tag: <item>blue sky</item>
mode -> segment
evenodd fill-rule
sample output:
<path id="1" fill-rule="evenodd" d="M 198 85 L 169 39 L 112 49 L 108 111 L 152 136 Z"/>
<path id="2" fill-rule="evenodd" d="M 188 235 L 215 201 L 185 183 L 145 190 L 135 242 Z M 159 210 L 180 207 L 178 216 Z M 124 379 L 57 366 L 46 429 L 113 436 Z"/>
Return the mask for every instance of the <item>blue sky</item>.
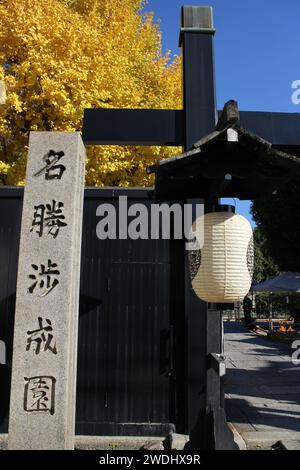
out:
<path id="1" fill-rule="evenodd" d="M 190 0 L 185 3 L 183 0 L 149 0 L 146 10 L 155 12 L 155 19 L 161 19 L 160 28 L 162 32 L 163 50 L 170 49 L 173 54 L 179 54 L 178 42 L 180 19 L 180 10 L 182 5 L 211 5 L 214 10 L 214 21 L 216 30 L 215 41 L 215 59 L 217 98 L 218 108 L 222 108 L 225 102 L 231 99 L 238 100 L 240 110 L 295 112 L 300 112 L 300 105 L 294 105 L 291 99 L 292 91 L 291 86 L 293 81 L 300 80 L 299 53 L 300 39 L 300 0 L 287 0 L 283 2 L 271 0 L 213 0 L 203 3 L 199 0 Z M 249 202 L 236 201 L 237 211 L 249 218 Z"/>

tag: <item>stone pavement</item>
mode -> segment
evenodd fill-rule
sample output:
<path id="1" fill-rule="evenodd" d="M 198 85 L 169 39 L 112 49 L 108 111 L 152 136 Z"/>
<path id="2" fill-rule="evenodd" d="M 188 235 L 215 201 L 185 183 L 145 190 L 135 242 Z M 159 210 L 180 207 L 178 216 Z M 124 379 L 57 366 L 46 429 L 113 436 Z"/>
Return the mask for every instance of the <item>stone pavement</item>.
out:
<path id="1" fill-rule="evenodd" d="M 291 361 L 291 350 L 289 346 L 273 343 L 265 337 L 261 337 L 245 329 L 242 324 L 225 322 L 224 326 L 225 334 L 225 351 L 227 370 L 225 381 L 226 405 L 227 418 L 233 425 L 245 442 L 248 449 L 270 449 L 277 441 L 294 442 L 300 441 L 300 366 L 293 365 Z"/>

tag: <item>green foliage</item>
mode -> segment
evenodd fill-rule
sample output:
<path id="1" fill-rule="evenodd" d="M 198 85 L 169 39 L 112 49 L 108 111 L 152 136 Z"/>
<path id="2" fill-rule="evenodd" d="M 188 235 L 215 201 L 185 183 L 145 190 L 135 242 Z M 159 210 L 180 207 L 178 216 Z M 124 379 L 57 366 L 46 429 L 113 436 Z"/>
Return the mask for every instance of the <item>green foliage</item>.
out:
<path id="1" fill-rule="evenodd" d="M 258 283 L 280 274 L 279 268 L 270 253 L 266 237 L 262 229 L 257 227 L 254 231 L 255 257 L 254 276 L 254 283 Z M 262 292 L 256 294 L 255 300 L 256 302 L 256 313 L 259 315 L 268 315 L 270 308 L 270 301 L 272 300 L 273 313 L 280 314 L 288 312 L 288 308 L 286 300 L 287 294 L 285 293 L 266 293 Z"/>
<path id="2" fill-rule="evenodd" d="M 270 294 L 270 293 L 261 292 L 256 294 L 255 299 L 256 311 L 257 315 L 262 316 L 267 316 L 270 311 L 270 304 L 272 301 L 272 306 L 273 316 L 277 314 L 282 314 L 289 313 L 289 306 L 287 303 L 287 293 L 275 293 Z"/>
<path id="3" fill-rule="evenodd" d="M 277 331 L 273 331 L 268 333 L 268 336 L 272 341 L 279 342 L 287 344 L 289 344 L 296 340 L 299 340 L 300 336 L 299 333 L 295 332 L 288 333 L 281 333 Z"/>
<path id="4" fill-rule="evenodd" d="M 257 283 L 279 274 L 279 268 L 270 254 L 266 238 L 263 233 L 261 229 L 257 228 L 254 231 L 255 260 L 254 273 L 254 283 Z"/>
<path id="5" fill-rule="evenodd" d="M 291 293 L 289 297 L 289 310 L 291 315 L 297 323 L 300 322 L 300 293 Z"/>
<path id="6" fill-rule="evenodd" d="M 292 271 L 296 272 L 300 271 L 300 181 L 292 181 L 277 192 L 277 194 L 263 200 L 255 201 L 252 206 L 252 214 L 260 232 L 264 238 L 264 244 L 266 252 L 270 254 L 281 271 Z"/>

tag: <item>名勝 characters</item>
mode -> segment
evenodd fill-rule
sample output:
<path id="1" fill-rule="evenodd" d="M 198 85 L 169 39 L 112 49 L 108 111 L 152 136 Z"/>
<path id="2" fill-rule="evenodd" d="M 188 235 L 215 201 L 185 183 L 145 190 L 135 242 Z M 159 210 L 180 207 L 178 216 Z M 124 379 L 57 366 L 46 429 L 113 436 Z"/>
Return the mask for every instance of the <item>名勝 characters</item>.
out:
<path id="1" fill-rule="evenodd" d="M 64 165 L 58 163 L 65 155 L 64 151 L 56 152 L 51 150 L 43 157 L 43 161 L 45 164 L 39 171 L 34 174 L 35 177 L 37 177 L 44 174 L 46 180 L 61 179 L 64 172 L 65 172 L 66 168 Z"/>
<path id="2" fill-rule="evenodd" d="M 46 230 L 46 235 L 50 235 L 54 238 L 57 237 L 61 228 L 67 226 L 67 223 L 65 221 L 65 217 L 62 210 L 64 206 L 63 202 L 52 200 L 52 203 L 38 205 L 34 206 L 34 211 L 33 218 L 30 231 L 35 231 L 41 238 Z"/>

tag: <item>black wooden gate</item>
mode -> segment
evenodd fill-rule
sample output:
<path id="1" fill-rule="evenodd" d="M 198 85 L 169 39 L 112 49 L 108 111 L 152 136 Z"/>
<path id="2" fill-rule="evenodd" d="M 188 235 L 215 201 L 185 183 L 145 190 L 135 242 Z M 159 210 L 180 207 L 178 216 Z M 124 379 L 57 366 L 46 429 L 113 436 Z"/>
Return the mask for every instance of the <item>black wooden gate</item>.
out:
<path id="1" fill-rule="evenodd" d="M 128 205 L 139 202 L 151 207 L 153 191 L 145 190 L 117 189 L 86 189 L 85 194 L 83 229 L 78 358 L 76 433 L 86 435 L 165 435 L 172 427 L 180 431 L 184 429 L 184 277 L 184 248 L 182 240 L 99 240 L 96 235 L 97 216 L 96 211 L 99 204 L 108 203 L 115 205 L 118 217 L 118 196 L 128 196 Z M 0 338 L 7 344 L 7 364 L 0 366 L 0 432 L 7 432 L 8 409 L 12 355 L 13 324 L 18 250 L 23 190 L 15 188 L 0 189 Z"/>

